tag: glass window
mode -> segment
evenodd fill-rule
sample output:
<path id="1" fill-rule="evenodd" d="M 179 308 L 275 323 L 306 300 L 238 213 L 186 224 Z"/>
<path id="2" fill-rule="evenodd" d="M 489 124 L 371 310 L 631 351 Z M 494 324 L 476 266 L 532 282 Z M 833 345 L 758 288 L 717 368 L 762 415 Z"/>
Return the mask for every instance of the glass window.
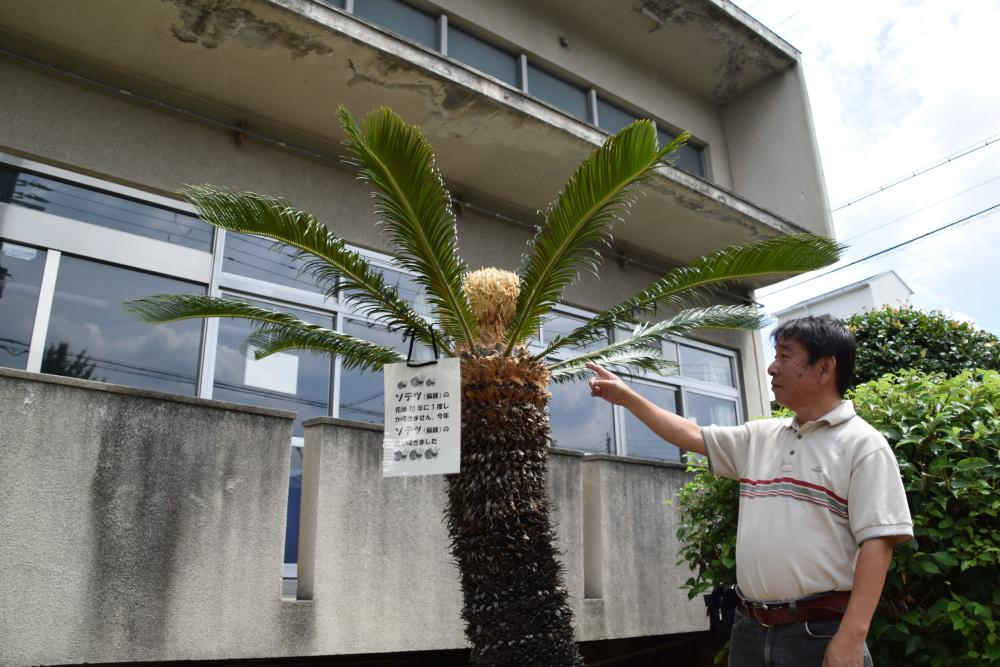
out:
<path id="1" fill-rule="evenodd" d="M 385 284 L 390 287 L 395 288 L 404 301 L 410 305 L 417 313 L 427 319 L 431 319 L 431 306 L 427 298 L 427 290 L 417 282 L 412 275 L 392 269 L 386 268 L 373 264 L 374 269 L 382 274 Z M 346 299 L 353 293 L 357 293 L 352 290 L 345 290 L 342 298 Z M 346 307 L 350 307 L 349 301 Z"/>
<path id="2" fill-rule="evenodd" d="M 687 418 L 694 418 L 699 425 L 738 426 L 737 415 L 737 408 L 735 400 L 709 396 L 689 391 L 685 395 L 685 410 Z"/>
<path id="3" fill-rule="evenodd" d="M 438 23 L 436 18 L 396 0 L 354 0 L 354 14 L 358 16 L 431 48 L 437 49 L 437 27 Z"/>
<path id="4" fill-rule="evenodd" d="M 354 370 L 342 370 L 340 377 L 340 418 L 356 421 L 382 424 L 384 420 L 384 385 L 382 372 Z M 344 333 L 381 345 L 395 349 L 406 355 L 410 340 L 404 341 L 402 332 L 390 332 L 384 327 L 359 320 L 347 318 L 344 323 Z M 413 353 L 417 354 L 417 345 Z"/>
<path id="5" fill-rule="evenodd" d="M 473 36 L 468 33 L 449 24 L 448 29 L 448 55 L 513 86 L 518 86 L 518 66 L 517 57 Z"/>
<path id="6" fill-rule="evenodd" d="M 0 366 L 25 370 L 39 296 L 39 292 L 46 256 L 45 251 L 0 240 Z"/>
<path id="7" fill-rule="evenodd" d="M 548 345 L 558 336 L 567 335 L 586 322 L 584 318 L 556 313 L 551 313 L 543 324 L 544 345 Z M 608 345 L 609 338 L 606 333 L 603 337 L 582 346 L 575 346 L 561 349 L 559 353 L 573 356 L 588 351 L 598 350 Z"/>
<path id="8" fill-rule="evenodd" d="M 341 9 L 345 8 L 344 7 L 344 0 L 319 0 L 324 4 Z"/>
<path id="9" fill-rule="evenodd" d="M 735 386 L 731 356 L 711 352 L 706 350 L 685 345 L 679 345 L 681 369 L 681 375 L 684 377 L 731 387 Z"/>
<path id="10" fill-rule="evenodd" d="M 215 399 L 293 411 L 298 415 L 293 427 L 293 435 L 303 436 L 302 420 L 328 415 L 332 364 L 331 357 L 304 351 L 281 351 L 261 360 L 255 360 L 251 352 L 242 349 L 243 342 L 254 328 L 248 321 L 224 319 L 219 320 L 219 327 L 213 395 Z M 329 328 L 333 325 L 332 317 L 283 306 L 259 302 L 232 295 L 226 295 L 260 307 L 285 312 L 305 321 Z"/>
<path id="11" fill-rule="evenodd" d="M 694 175 L 701 177 L 706 177 L 706 171 L 703 159 L 703 148 L 691 145 L 690 141 L 667 159 L 672 160 L 672 164 L 682 170 Z M 662 129 L 658 128 L 658 140 L 661 147 L 666 146 L 678 136 Z"/>
<path id="12" fill-rule="evenodd" d="M 611 133 L 614 134 L 637 120 L 636 116 L 598 97 L 597 104 L 598 118 L 599 126 Z"/>
<path id="13" fill-rule="evenodd" d="M 614 446 L 613 407 L 609 403 L 591 396 L 588 381 L 584 379 L 575 382 L 559 384 L 550 384 L 549 389 L 552 395 L 550 400 L 549 411 L 552 442 L 552 447 L 580 450 L 592 453 L 612 453 Z"/>
<path id="14" fill-rule="evenodd" d="M 589 120 L 587 91 L 528 63 L 528 92 L 532 95 L 568 112 L 582 120 Z"/>
<path id="15" fill-rule="evenodd" d="M 288 503 L 286 518 L 286 530 L 284 556 L 284 563 L 297 563 L 298 553 L 301 502 L 303 447 L 291 446 L 291 452 L 289 486 Z"/>
<path id="16" fill-rule="evenodd" d="M 680 462 L 680 449 L 662 439 L 638 419 L 630 412 L 626 410 L 624 427 L 625 431 L 626 451 L 629 456 L 658 459 Z M 628 382 L 629 386 L 641 395 L 660 407 L 672 412 L 677 412 L 677 391 L 672 387 L 661 385 L 653 385 L 636 382 Z"/>
<path id="17" fill-rule="evenodd" d="M 213 228 L 195 216 L 136 201 L 123 197 L 84 188 L 34 174 L 18 173 L 11 200 L 12 204 L 158 240 L 169 242 L 207 252 L 211 251 Z"/>
<path id="18" fill-rule="evenodd" d="M 274 242 L 259 237 L 237 233 L 226 232 L 222 269 L 225 272 L 315 293 L 324 292 L 309 275 L 298 275 L 303 262 L 295 257 L 297 250 L 283 246 L 275 246 Z"/>
<path id="19" fill-rule="evenodd" d="M 123 308 L 124 301 L 154 294 L 171 293 L 205 294 L 205 287 L 183 281 L 63 255 L 60 262 L 41 370 L 46 373 L 121 384 L 188 395 L 195 394 L 198 361 L 202 334 L 202 320 L 189 320 L 168 324 L 147 324 Z"/>

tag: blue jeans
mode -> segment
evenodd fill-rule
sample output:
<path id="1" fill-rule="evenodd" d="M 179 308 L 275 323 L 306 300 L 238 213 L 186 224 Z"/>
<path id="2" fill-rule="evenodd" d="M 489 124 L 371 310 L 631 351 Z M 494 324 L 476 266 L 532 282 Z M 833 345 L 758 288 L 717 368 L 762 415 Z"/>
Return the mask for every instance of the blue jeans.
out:
<path id="1" fill-rule="evenodd" d="M 737 609 L 729 649 L 729 667 L 821 667 L 827 645 L 839 628 L 840 621 L 819 621 L 795 623 L 766 628 Z M 872 667 L 872 660 L 866 645 L 864 667 Z"/>

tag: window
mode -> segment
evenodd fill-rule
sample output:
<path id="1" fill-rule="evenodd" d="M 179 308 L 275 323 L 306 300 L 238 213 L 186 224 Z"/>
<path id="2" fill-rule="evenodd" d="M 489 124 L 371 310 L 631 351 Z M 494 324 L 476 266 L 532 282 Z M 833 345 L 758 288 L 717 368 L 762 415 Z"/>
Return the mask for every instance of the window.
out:
<path id="1" fill-rule="evenodd" d="M 449 24 L 448 29 L 448 55 L 456 59 L 515 87 L 519 85 L 518 64 L 517 57 L 475 37 L 468 33 Z"/>
<path id="2" fill-rule="evenodd" d="M 296 250 L 285 247 L 275 248 L 271 241 L 258 237 L 228 231 L 225 236 L 222 270 L 228 273 L 310 292 L 319 293 L 323 291 L 308 275 L 299 275 L 303 261 L 296 259 Z"/>
<path id="3" fill-rule="evenodd" d="M 676 152 L 668 158 L 678 168 L 688 173 L 705 178 L 707 175 L 703 158 L 703 149 L 691 143 L 690 138 L 687 143 Z M 661 147 L 667 145 L 675 139 L 677 135 L 670 133 L 658 127 L 658 140 Z"/>
<path id="4" fill-rule="evenodd" d="M 589 120 L 588 99 L 587 91 L 541 69 L 529 62 L 527 92 L 532 95 L 553 105 L 585 121 Z"/>
<path id="5" fill-rule="evenodd" d="M 195 320 L 152 326 L 143 322 L 122 307 L 124 301 L 159 293 L 205 294 L 204 286 L 70 256 L 63 255 L 60 259 L 41 372 L 189 395 L 195 395 L 198 364 L 203 322 Z"/>
<path id="6" fill-rule="evenodd" d="M 438 49 L 437 31 L 438 19 L 396 0 L 354 0 L 354 14 L 358 16 L 431 48 Z"/>
<path id="7" fill-rule="evenodd" d="M 557 337 L 567 335 L 585 323 L 587 319 L 583 317 L 577 317 L 556 312 L 554 312 L 543 322 L 543 331 L 544 345 L 550 345 Z M 566 347 L 563 354 L 574 356 L 584 352 L 598 350 L 606 346 L 609 342 L 609 337 L 605 335 L 592 342 L 579 346 Z"/>
<path id="8" fill-rule="evenodd" d="M 357 421 L 382 424 L 384 419 L 384 386 L 382 374 L 358 370 L 345 370 L 340 374 L 340 418 Z M 384 327 L 352 318 L 345 318 L 343 333 L 395 349 L 405 354 L 408 350 L 408 341 L 404 344 L 403 334 L 396 332 L 390 332 Z"/>
<path id="9" fill-rule="evenodd" d="M 681 450 L 675 446 L 666 442 L 628 411 L 624 410 L 624 419 L 626 452 L 629 456 L 677 461 L 681 461 Z M 677 396 L 678 390 L 674 387 L 667 385 L 628 381 L 629 386 L 642 396 L 660 407 L 672 412 L 678 412 Z"/>
<path id="10" fill-rule="evenodd" d="M 598 123 L 599 127 L 608 131 L 609 133 L 614 134 L 630 124 L 636 121 L 638 117 L 610 103 L 599 97 L 597 101 Z"/>
<path id="11" fill-rule="evenodd" d="M 27 368 L 28 353 L 39 297 L 39 293 L 45 261 L 46 253 L 31 247 L 0 240 L 0 366 L 23 370 Z"/>
<path id="12" fill-rule="evenodd" d="M 707 395 L 689 390 L 686 395 L 685 403 L 686 415 L 695 420 L 698 424 L 703 425 L 734 426 L 738 424 L 737 400 Z"/>
<path id="13" fill-rule="evenodd" d="M 136 201 L 125 197 L 76 186 L 58 180 L 27 172 L 18 172 L 10 201 L 12 204 L 80 221 L 204 251 L 210 251 L 212 242 L 212 228 L 194 216 Z"/>
<path id="14" fill-rule="evenodd" d="M 709 383 L 735 387 L 733 371 L 732 358 L 726 355 L 691 346 L 681 344 L 677 346 L 680 352 L 680 370 L 681 376 Z"/>
<path id="15" fill-rule="evenodd" d="M 261 360 L 255 360 L 251 351 L 243 349 L 243 342 L 253 329 L 249 322 L 222 318 L 219 323 L 213 398 L 223 400 L 293 411 L 299 414 L 292 429 L 295 436 L 303 436 L 302 421 L 313 417 L 329 415 L 329 408 L 332 359 L 304 351 L 291 351 L 279 352 Z M 332 317 L 313 313 L 298 309 L 261 302 L 236 295 L 226 294 L 228 298 L 244 301 L 252 305 L 288 313 L 308 322 L 329 328 L 333 326 Z"/>
<path id="16" fill-rule="evenodd" d="M 585 451 L 591 453 L 611 453 L 615 451 L 614 445 L 613 406 L 605 401 L 591 397 L 588 381 L 584 379 L 572 383 L 550 384 L 549 390 L 552 395 L 549 409 L 552 446 Z"/>

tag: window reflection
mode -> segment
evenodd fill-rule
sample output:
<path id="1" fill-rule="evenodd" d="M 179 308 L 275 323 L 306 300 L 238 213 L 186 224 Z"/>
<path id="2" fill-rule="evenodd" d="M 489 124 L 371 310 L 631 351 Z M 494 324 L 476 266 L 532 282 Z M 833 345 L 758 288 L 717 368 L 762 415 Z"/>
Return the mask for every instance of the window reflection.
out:
<path id="1" fill-rule="evenodd" d="M 676 446 L 666 442 L 639 420 L 630 412 L 625 410 L 625 427 L 626 450 L 629 456 L 658 459 L 680 462 L 680 450 Z M 656 405 L 671 412 L 677 412 L 677 391 L 667 386 L 649 384 L 638 382 L 628 382 L 629 386 L 642 396 L 649 400 Z"/>
<path id="2" fill-rule="evenodd" d="M 293 411 L 298 414 L 292 430 L 295 436 L 303 436 L 302 421 L 309 418 L 328 415 L 332 362 L 330 357 L 303 351 L 290 350 L 276 353 L 262 360 L 254 360 L 252 352 L 242 349 L 244 341 L 254 328 L 248 321 L 220 319 L 213 398 L 223 400 Z M 228 298 L 237 299 L 259 307 L 286 312 L 304 321 L 329 328 L 333 325 L 332 317 L 316 314 L 302 310 L 255 301 L 227 294 Z"/>
<path id="3" fill-rule="evenodd" d="M 725 385 L 731 387 L 735 386 L 731 358 L 727 355 L 720 354 L 685 345 L 679 345 L 681 369 L 681 376 L 715 384 Z"/>
<path id="4" fill-rule="evenodd" d="M 25 370 L 37 306 L 46 253 L 31 247 L 0 241 L 0 366 Z"/>
<path id="5" fill-rule="evenodd" d="M 137 201 L 121 196 L 80 187 L 31 173 L 22 172 L 17 175 L 11 203 L 20 206 L 76 220 L 208 252 L 212 247 L 213 229 L 195 216 Z"/>
<path id="6" fill-rule="evenodd" d="M 557 313 L 553 313 L 543 322 L 543 332 L 545 345 L 549 345 L 559 336 L 567 335 L 585 323 L 587 319 Z M 587 351 L 595 351 L 607 346 L 610 342 L 607 334 L 592 342 L 582 345 L 566 347 L 564 350 L 577 354 Z"/>
<path id="7" fill-rule="evenodd" d="M 195 393 L 202 324 L 201 320 L 190 320 L 167 324 L 149 325 L 121 307 L 124 301 L 159 293 L 205 294 L 205 288 L 195 284 L 64 255 L 60 262 L 42 367 L 43 372 L 191 395 Z"/>
<path id="8" fill-rule="evenodd" d="M 303 262 L 295 257 L 297 250 L 284 246 L 276 246 L 272 241 L 254 236 L 232 232 L 226 232 L 222 270 L 225 272 L 315 293 L 324 292 L 309 275 L 299 275 Z"/>
<path id="9" fill-rule="evenodd" d="M 737 406 L 734 400 L 711 396 L 689 391 L 685 394 L 685 405 L 687 416 L 692 417 L 701 425 L 733 426 L 738 425 L 737 416 Z"/>
<path id="10" fill-rule="evenodd" d="M 612 453 L 614 440 L 613 411 L 611 404 L 591 396 L 588 382 L 583 380 L 573 382 L 549 385 L 551 396 L 549 410 L 552 442 L 552 446 L 595 453 Z"/>
<path id="11" fill-rule="evenodd" d="M 349 370 L 344 369 L 341 374 L 339 416 L 343 419 L 380 424 L 384 423 L 384 385 L 382 373 L 355 369 Z M 347 318 L 344 324 L 344 333 L 362 339 L 391 348 L 406 354 L 408 350 L 408 339 L 404 347 L 403 333 L 398 332 L 389 332 L 386 328 L 359 320 Z"/>

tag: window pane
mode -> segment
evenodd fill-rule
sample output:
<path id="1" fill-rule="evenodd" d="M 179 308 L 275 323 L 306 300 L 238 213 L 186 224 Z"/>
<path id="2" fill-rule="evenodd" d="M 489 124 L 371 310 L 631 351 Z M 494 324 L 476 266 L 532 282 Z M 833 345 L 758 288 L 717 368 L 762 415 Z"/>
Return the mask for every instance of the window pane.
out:
<path id="1" fill-rule="evenodd" d="M 613 449 L 614 432 L 612 405 L 602 400 L 591 396 L 588 382 L 584 379 L 576 382 L 549 385 L 551 396 L 549 409 L 552 443 L 552 447 L 580 450 L 593 453 L 611 453 Z"/>
<path id="2" fill-rule="evenodd" d="M 729 426 L 737 426 L 737 413 L 736 402 L 730 399 L 709 396 L 689 391 L 685 395 L 685 405 L 686 417 L 695 418 L 698 424 L 704 426 L 708 425 Z"/>
<path id="3" fill-rule="evenodd" d="M 345 8 L 344 7 L 344 0 L 319 0 L 324 4 L 341 9 Z"/>
<path id="4" fill-rule="evenodd" d="M 676 461 L 680 461 L 680 450 L 675 446 L 666 442 L 646 426 L 630 412 L 625 410 L 625 425 L 626 451 L 629 456 Z M 673 412 L 677 412 L 677 393 L 675 389 L 665 386 L 657 386 L 629 381 L 629 386 L 641 395 L 660 407 Z"/>
<path id="5" fill-rule="evenodd" d="M 303 351 L 286 351 L 277 353 L 259 361 L 254 359 L 252 353 L 241 349 L 243 342 L 253 329 L 249 322 L 222 318 L 219 322 L 219 329 L 213 398 L 222 400 L 292 411 L 298 413 L 293 428 L 293 435 L 303 436 L 302 420 L 329 414 L 330 383 L 332 364 L 330 357 Z M 317 314 L 293 308 L 255 301 L 227 294 L 228 298 L 236 299 L 264 308 L 288 313 L 310 323 L 332 328 L 332 317 Z"/>
<path id="6" fill-rule="evenodd" d="M 384 420 L 383 373 L 355 370 L 342 370 L 340 378 L 340 418 L 357 421 L 382 424 Z M 344 330 L 346 334 L 392 348 L 406 354 L 409 340 L 404 344 L 403 334 L 399 332 L 390 332 L 384 327 L 349 318 L 345 319 Z"/>
<path id="7" fill-rule="evenodd" d="M 681 369 L 681 375 L 684 377 L 731 387 L 735 386 L 731 357 L 686 345 L 679 345 Z"/>
<path id="8" fill-rule="evenodd" d="M 291 453 L 288 504 L 286 516 L 286 529 L 284 559 L 284 563 L 297 563 L 301 501 L 303 447 L 291 446 Z"/>
<path id="9" fill-rule="evenodd" d="M 613 134 L 637 120 L 636 116 L 609 103 L 598 97 L 597 104 L 599 126 Z"/>
<path id="10" fill-rule="evenodd" d="M 454 58 L 513 86 L 518 86 L 518 66 L 516 57 L 455 27 L 448 25 L 448 55 Z"/>
<path id="11" fill-rule="evenodd" d="M 0 366 L 25 370 L 37 306 L 46 253 L 36 249 L 0 240 Z"/>
<path id="12" fill-rule="evenodd" d="M 154 239 L 173 243 L 207 252 L 211 250 L 212 228 L 197 217 L 125 198 L 72 185 L 30 173 L 18 173 L 11 203 L 28 208 Z"/>
<path id="13" fill-rule="evenodd" d="M 397 0 L 354 0 L 354 14 L 431 48 L 437 49 L 437 19 Z"/>
<path id="14" fill-rule="evenodd" d="M 587 97 L 587 92 L 583 89 L 573 85 L 529 63 L 528 68 L 528 92 L 532 95 L 568 112 L 582 120 L 589 120 Z"/>
<path id="15" fill-rule="evenodd" d="M 555 313 L 550 315 L 543 323 L 543 334 L 546 347 L 558 336 L 566 336 L 587 321 L 583 318 Z M 585 351 L 591 351 L 600 349 L 608 345 L 609 341 L 607 333 L 597 340 L 581 346 L 573 346 L 561 349 L 558 354 L 574 356 Z"/>
<path id="16" fill-rule="evenodd" d="M 295 257 L 296 250 L 282 246 L 276 246 L 272 241 L 249 235 L 227 232 L 225 239 L 222 268 L 223 272 L 230 273 L 314 293 L 324 292 L 309 275 L 298 275 L 303 262 Z"/>
<path id="17" fill-rule="evenodd" d="M 673 165 L 691 174 L 702 177 L 706 177 L 706 172 L 703 159 L 703 149 L 688 143 L 672 155 L 668 156 L 668 160 L 671 160 Z M 658 140 L 661 147 L 666 146 L 678 136 L 670 133 L 658 128 Z"/>
<path id="18" fill-rule="evenodd" d="M 201 320 L 189 320 L 168 324 L 147 324 L 122 307 L 124 301 L 154 294 L 171 293 L 205 294 L 204 286 L 64 255 L 60 262 L 41 372 L 190 395 L 195 393 L 202 324 Z"/>

